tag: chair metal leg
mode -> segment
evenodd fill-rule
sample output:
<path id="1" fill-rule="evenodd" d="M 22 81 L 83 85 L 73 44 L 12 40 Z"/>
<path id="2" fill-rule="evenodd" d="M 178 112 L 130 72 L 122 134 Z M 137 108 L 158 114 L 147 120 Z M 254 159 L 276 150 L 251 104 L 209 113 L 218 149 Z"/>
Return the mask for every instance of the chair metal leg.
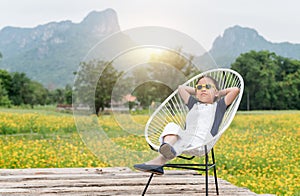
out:
<path id="1" fill-rule="evenodd" d="M 208 169 L 209 171 L 208 166 L 208 157 L 207 150 L 207 146 L 205 146 L 205 182 L 206 186 L 205 184 L 206 190 L 206 196 L 208 196 Z"/>
<path id="2" fill-rule="evenodd" d="M 213 164 L 214 164 L 214 177 L 215 181 L 216 191 L 217 195 L 219 195 L 218 187 L 217 174 L 216 170 L 216 166 L 214 154 L 213 148 L 211 151 Z"/>
<path id="3" fill-rule="evenodd" d="M 209 156 L 207 150 L 207 146 L 205 146 L 205 164 L 165 164 L 164 167 L 170 167 L 175 168 L 188 169 L 200 171 L 205 171 L 205 191 L 207 196 L 208 196 L 208 187 L 209 175 L 209 171 L 213 166 L 214 172 L 214 178 L 216 190 L 217 195 L 219 195 L 218 184 L 216 167 L 214 154 L 213 147 L 211 150 L 212 163 L 209 163 Z M 146 185 L 142 194 L 142 196 L 144 196 L 145 195 L 148 188 L 154 175 L 155 174 L 151 174 Z M 200 168 L 198 167 L 202 167 L 202 169 Z"/>
<path id="4" fill-rule="evenodd" d="M 142 194 L 142 196 L 144 196 L 147 190 L 148 186 L 149 186 L 154 174 L 152 173 L 149 178 L 147 183 Z"/>

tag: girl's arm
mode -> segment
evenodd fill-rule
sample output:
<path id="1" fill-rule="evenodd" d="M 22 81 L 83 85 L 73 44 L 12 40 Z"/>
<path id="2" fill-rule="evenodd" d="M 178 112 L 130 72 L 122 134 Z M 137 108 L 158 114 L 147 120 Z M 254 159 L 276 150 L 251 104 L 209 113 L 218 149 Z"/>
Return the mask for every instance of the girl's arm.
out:
<path id="1" fill-rule="evenodd" d="M 237 87 L 232 87 L 230 88 L 224 89 L 219 91 L 218 94 L 219 97 L 224 96 L 225 96 L 224 100 L 226 105 L 228 106 L 229 105 L 232 103 L 239 93 L 240 89 Z"/>
<path id="2" fill-rule="evenodd" d="M 187 104 L 190 96 L 193 95 L 195 95 L 195 88 L 189 86 L 179 85 L 178 90 L 179 94 L 183 100 L 185 104 Z"/>

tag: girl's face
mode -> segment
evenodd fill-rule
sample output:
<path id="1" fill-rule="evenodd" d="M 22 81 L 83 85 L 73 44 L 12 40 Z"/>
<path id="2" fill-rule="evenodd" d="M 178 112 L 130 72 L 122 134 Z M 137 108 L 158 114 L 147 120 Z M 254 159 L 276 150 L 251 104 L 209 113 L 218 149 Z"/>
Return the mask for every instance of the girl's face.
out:
<path id="1" fill-rule="evenodd" d="M 200 102 L 204 103 L 208 103 L 211 104 L 214 102 L 215 98 L 216 97 L 218 92 L 215 86 L 213 81 L 209 78 L 205 77 L 201 79 L 196 86 L 196 96 Z"/>

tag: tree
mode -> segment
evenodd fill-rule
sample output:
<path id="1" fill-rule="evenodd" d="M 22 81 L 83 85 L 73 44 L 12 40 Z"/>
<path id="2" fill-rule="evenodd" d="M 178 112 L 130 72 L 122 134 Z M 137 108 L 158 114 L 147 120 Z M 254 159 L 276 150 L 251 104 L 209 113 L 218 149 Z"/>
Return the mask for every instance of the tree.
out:
<path id="1" fill-rule="evenodd" d="M 173 51 L 169 50 L 165 50 L 158 54 L 156 53 L 152 54 L 149 60 L 148 64 L 140 68 L 135 69 L 133 73 L 134 77 L 133 76 L 134 83 L 138 83 L 138 81 L 144 81 L 145 83 L 135 89 L 134 94 L 140 102 L 143 107 L 146 108 L 153 102 L 161 102 L 173 92 L 181 84 L 191 77 L 198 74 L 201 71 L 191 64 L 193 56 L 187 58 L 182 55 L 181 48 Z"/>
<path id="2" fill-rule="evenodd" d="M 113 89 L 117 80 L 122 73 L 118 71 L 113 67 L 112 62 L 100 61 L 92 61 L 88 62 L 82 62 L 80 65 L 81 68 L 79 72 L 76 73 L 77 77 L 74 85 L 73 94 L 73 102 L 75 105 L 86 104 L 92 109 L 94 109 L 94 113 L 98 114 L 100 110 L 103 111 L 105 107 L 110 107 L 112 94 Z"/>
<path id="3" fill-rule="evenodd" d="M 241 54 L 232 65 L 231 68 L 239 72 L 243 76 L 245 84 L 245 94 L 243 97 L 240 107 L 242 109 L 260 110 L 263 109 L 299 109 L 299 77 L 300 61 L 292 60 L 278 56 L 274 53 L 267 51 L 251 51 L 247 53 Z"/>
<path id="4" fill-rule="evenodd" d="M 51 92 L 51 97 L 53 98 L 51 98 L 53 103 L 57 103 L 61 104 L 65 103 L 65 94 L 64 89 L 63 89 L 60 88 L 56 89 Z"/>
<path id="5" fill-rule="evenodd" d="M 70 85 L 66 85 L 65 87 L 65 91 L 64 96 L 65 94 L 65 100 L 66 104 L 72 104 L 72 87 Z"/>
<path id="6" fill-rule="evenodd" d="M 1 77 L 0 79 L 0 106 L 4 106 L 8 107 L 11 106 L 11 101 L 9 99 L 7 90 L 3 87 Z"/>
<path id="7" fill-rule="evenodd" d="M 280 100 L 276 103 L 278 108 L 285 109 L 300 109 L 300 102 L 299 104 L 300 96 L 300 61 L 295 60 L 281 57 L 278 57 L 277 60 L 278 64 L 280 67 L 280 69 L 277 74 L 277 79 L 278 83 L 276 93 L 277 97 L 280 97 L 281 102 Z"/>
<path id="8" fill-rule="evenodd" d="M 11 88 L 9 94 L 10 99 L 14 105 L 30 104 L 30 99 L 32 99 L 33 90 L 30 87 L 30 79 L 24 74 L 26 73 L 20 73 L 16 72 L 12 74 L 12 83 Z"/>
<path id="9" fill-rule="evenodd" d="M 9 107 L 12 104 L 10 99 L 9 97 L 9 93 L 11 89 L 12 79 L 10 73 L 4 70 L 0 70 L 0 105 L 3 106 Z M 0 58 L 2 57 L 0 52 Z"/>
<path id="10" fill-rule="evenodd" d="M 2 84 L 2 88 L 3 88 L 8 92 L 10 92 L 12 83 L 12 77 L 10 73 L 4 70 L 0 70 L 0 77 Z"/>
<path id="11" fill-rule="evenodd" d="M 9 97 L 13 104 L 16 105 L 30 105 L 33 109 L 34 105 L 43 105 L 47 104 L 48 90 L 43 87 L 43 85 L 35 81 L 31 81 L 26 75 L 25 73 L 21 73 L 15 72 L 16 73 L 12 73 L 12 78 L 11 87 L 9 93 Z"/>
<path id="12" fill-rule="evenodd" d="M 28 96 L 30 100 L 26 102 L 32 106 L 30 107 L 34 107 L 34 105 L 46 105 L 48 102 L 48 97 L 49 93 L 48 90 L 43 87 L 43 85 L 35 81 L 30 81 L 29 86 L 29 88 L 32 93 L 33 94 L 29 95 Z"/>
<path id="13" fill-rule="evenodd" d="M 173 90 L 161 83 L 150 82 L 146 82 L 141 85 L 137 87 L 133 93 L 133 95 L 137 97 L 137 98 L 140 102 L 140 105 L 146 108 L 151 105 L 151 103 L 155 102 L 159 102 L 160 103 L 168 97 L 173 91 Z"/>
<path id="14" fill-rule="evenodd" d="M 111 105 L 112 95 L 113 89 L 118 79 L 121 74 L 113 67 L 111 63 L 109 63 L 102 73 L 97 83 L 97 85 L 95 95 L 95 101 L 96 113 L 98 114 L 101 108 L 101 111 L 105 110 L 104 109 L 104 107 L 110 107 Z M 116 96 L 120 98 L 123 96 Z M 114 100 L 117 101 L 119 100 Z"/>

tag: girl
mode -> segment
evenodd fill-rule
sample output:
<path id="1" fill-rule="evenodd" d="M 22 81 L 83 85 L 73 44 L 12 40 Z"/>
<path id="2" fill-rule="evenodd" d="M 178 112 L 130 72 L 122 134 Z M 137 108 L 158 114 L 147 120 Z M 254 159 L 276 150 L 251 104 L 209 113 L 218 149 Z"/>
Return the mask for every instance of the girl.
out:
<path id="1" fill-rule="evenodd" d="M 200 146 L 213 138 L 217 134 L 219 126 L 221 122 L 227 107 L 232 103 L 239 93 L 239 88 L 235 87 L 219 90 L 217 81 L 209 76 L 204 76 L 199 79 L 195 88 L 181 85 L 177 88 L 180 96 L 188 107 L 189 111 L 186 117 L 186 125 L 185 130 L 182 130 L 180 126 L 174 123 L 168 123 L 160 137 L 160 141 L 161 145 L 159 149 L 159 156 L 145 163 L 133 165 L 138 170 L 162 175 L 164 173 L 163 166 L 166 162 L 183 153 L 187 154 L 192 153 L 197 153 L 197 149 L 193 150 L 193 152 L 189 151 L 185 151 L 185 149 L 195 146 Z"/>

